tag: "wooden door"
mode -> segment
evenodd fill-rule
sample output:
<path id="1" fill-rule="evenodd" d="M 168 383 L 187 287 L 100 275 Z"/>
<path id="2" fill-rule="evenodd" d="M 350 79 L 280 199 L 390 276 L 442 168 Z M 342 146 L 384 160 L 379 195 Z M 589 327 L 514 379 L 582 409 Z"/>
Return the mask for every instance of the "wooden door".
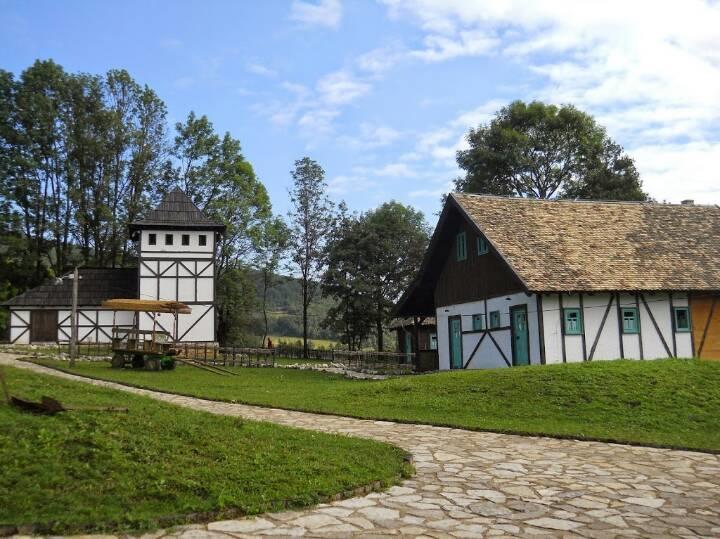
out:
<path id="1" fill-rule="evenodd" d="M 720 296 L 701 296 L 697 297 L 693 296 L 690 303 L 691 309 L 691 318 L 694 346 L 694 352 L 695 356 L 704 359 L 711 359 L 720 360 Z"/>
<path id="2" fill-rule="evenodd" d="M 462 339 L 461 318 L 458 316 L 449 318 L 449 339 L 450 361 L 450 369 L 458 369 L 462 368 Z"/>
<path id="3" fill-rule="evenodd" d="M 55 310 L 32 310 L 30 320 L 30 342 L 57 342 L 58 336 L 58 312 Z"/>
<path id="4" fill-rule="evenodd" d="M 527 305 L 512 306 L 510 310 L 511 323 L 512 345 L 513 365 L 529 365 L 529 335 L 527 319 Z"/>

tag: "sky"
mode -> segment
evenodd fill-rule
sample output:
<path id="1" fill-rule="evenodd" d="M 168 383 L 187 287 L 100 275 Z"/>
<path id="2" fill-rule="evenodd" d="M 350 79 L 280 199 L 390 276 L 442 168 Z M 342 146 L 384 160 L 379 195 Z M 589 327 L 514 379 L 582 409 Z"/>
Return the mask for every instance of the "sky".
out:
<path id="1" fill-rule="evenodd" d="M 675 202 L 690 198 L 700 203 L 720 203 L 720 1 L 611 0 L 435 0 L 145 1 L 125 0 L 121 2 L 0 0 L 0 67 L 18 74 L 36 59 L 52 58 L 70 72 L 103 73 L 112 68 L 126 68 L 138 82 L 151 86 L 167 104 L 170 124 L 184 119 L 191 110 L 208 116 L 219 132 L 228 131 L 242 142 L 244 154 L 268 189 L 276 212 L 286 213 L 293 161 L 309 155 L 325 168 L 331 197 L 361 212 L 392 199 L 416 206 L 434 223 L 442 195 L 451 189 L 453 179 L 462 173 L 455 164 L 456 150 L 464 148 L 466 131 L 488 121 L 498 109 L 516 99 L 574 105 L 592 114 L 636 161 L 646 190 L 655 200 Z"/>

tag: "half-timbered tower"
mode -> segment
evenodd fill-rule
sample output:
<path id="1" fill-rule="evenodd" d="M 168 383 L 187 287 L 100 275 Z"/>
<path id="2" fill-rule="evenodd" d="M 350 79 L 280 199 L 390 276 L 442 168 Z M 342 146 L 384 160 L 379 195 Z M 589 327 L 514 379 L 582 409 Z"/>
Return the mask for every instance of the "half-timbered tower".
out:
<path id="1" fill-rule="evenodd" d="M 192 314 L 180 316 L 176 328 L 171 314 L 157 314 L 156 320 L 159 327 L 173 335 L 176 340 L 184 342 L 215 342 L 215 254 L 218 235 L 224 232 L 225 226 L 209 219 L 199 210 L 186 194 L 179 189 L 175 189 L 166 195 L 158 207 L 148 213 L 146 217 L 131 224 L 130 228 L 137 243 L 138 259 L 139 299 L 176 300 L 191 306 Z M 151 313 L 140 313 L 140 329 L 153 329 L 153 319 Z"/>
<path id="2" fill-rule="evenodd" d="M 611 359 L 650 359 L 668 357 L 720 358 L 720 207 L 702 205 L 525 199 L 461 194 L 449 195 L 419 274 L 398 305 L 397 316 L 416 318 L 434 317 L 437 323 L 438 359 L 440 369 L 484 368 Z"/>

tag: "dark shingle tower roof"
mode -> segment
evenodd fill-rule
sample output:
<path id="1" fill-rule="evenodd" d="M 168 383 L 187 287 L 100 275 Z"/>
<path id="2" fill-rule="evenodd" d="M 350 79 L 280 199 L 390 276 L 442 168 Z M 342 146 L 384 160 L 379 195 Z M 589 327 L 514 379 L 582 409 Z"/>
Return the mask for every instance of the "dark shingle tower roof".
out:
<path id="1" fill-rule="evenodd" d="M 203 213 L 181 189 L 176 188 L 166 194 L 161 203 L 154 209 L 148 212 L 147 216 L 130 224 L 130 230 L 133 231 L 145 228 L 176 228 L 214 230 L 224 233 L 225 225 L 207 218 Z"/>

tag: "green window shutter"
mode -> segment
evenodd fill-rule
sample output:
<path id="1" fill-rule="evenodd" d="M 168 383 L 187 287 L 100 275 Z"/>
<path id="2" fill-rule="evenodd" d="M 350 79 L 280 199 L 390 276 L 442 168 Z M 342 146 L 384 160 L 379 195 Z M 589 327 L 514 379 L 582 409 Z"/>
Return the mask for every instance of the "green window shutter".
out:
<path id="1" fill-rule="evenodd" d="M 477 236 L 477 254 L 480 255 L 488 254 L 489 250 L 488 244 L 485 238 L 481 236 Z"/>
<path id="2" fill-rule="evenodd" d="M 687 332 L 691 331 L 690 311 L 688 307 L 674 307 L 674 328 L 676 332 Z"/>
<path id="3" fill-rule="evenodd" d="M 622 317 L 622 323 L 623 333 L 628 334 L 635 334 L 639 333 L 638 314 L 638 309 L 635 307 L 624 307 L 621 309 Z"/>
<path id="4" fill-rule="evenodd" d="M 582 335 L 583 331 L 583 324 L 582 311 L 578 308 L 565 308 L 563 311 L 563 327 L 565 335 Z"/>
<path id="5" fill-rule="evenodd" d="M 457 261 L 463 261 L 467 259 L 467 238 L 465 232 L 460 232 L 462 233 L 457 234 L 456 241 L 456 255 Z"/>
<path id="6" fill-rule="evenodd" d="M 491 311 L 489 315 L 490 319 L 490 328 L 492 329 L 500 327 L 500 311 Z"/>
<path id="7" fill-rule="evenodd" d="M 477 314 L 473 315 L 473 331 L 480 331 L 485 330 L 485 324 L 484 315 L 482 314 Z"/>

